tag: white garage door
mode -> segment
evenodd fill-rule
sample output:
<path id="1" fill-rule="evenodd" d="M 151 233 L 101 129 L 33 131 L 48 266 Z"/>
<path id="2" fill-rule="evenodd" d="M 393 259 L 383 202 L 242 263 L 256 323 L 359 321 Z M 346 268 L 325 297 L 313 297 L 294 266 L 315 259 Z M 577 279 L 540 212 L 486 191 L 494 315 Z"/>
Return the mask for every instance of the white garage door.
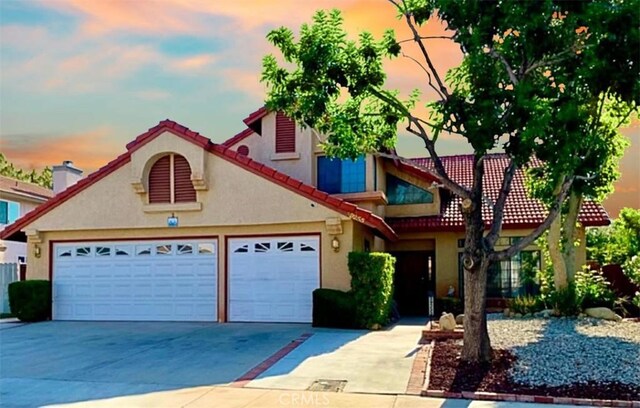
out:
<path id="1" fill-rule="evenodd" d="M 312 291 L 319 287 L 319 254 L 320 250 L 318 237 L 276 237 L 229 239 L 229 321 L 288 322 L 312 322 Z"/>
<path id="2" fill-rule="evenodd" d="M 53 319 L 65 320 L 217 321 L 217 242 L 213 240 L 173 240 L 169 241 L 109 242 L 83 242 L 54 244 L 53 281 Z"/>

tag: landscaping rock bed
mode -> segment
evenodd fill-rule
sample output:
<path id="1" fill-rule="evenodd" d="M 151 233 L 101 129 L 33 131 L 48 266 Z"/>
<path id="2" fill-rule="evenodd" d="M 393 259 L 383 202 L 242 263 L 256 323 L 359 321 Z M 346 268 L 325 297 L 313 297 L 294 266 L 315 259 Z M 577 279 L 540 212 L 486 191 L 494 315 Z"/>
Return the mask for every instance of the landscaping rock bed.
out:
<path id="1" fill-rule="evenodd" d="M 460 365 L 459 357 L 462 341 L 438 342 L 434 349 L 429 389 L 452 391 L 482 391 L 580 398 L 640 400 L 640 323 L 632 321 L 612 322 L 586 318 L 534 318 L 508 319 L 499 314 L 488 317 L 489 332 L 494 350 L 494 360 L 491 367 L 471 367 Z"/>

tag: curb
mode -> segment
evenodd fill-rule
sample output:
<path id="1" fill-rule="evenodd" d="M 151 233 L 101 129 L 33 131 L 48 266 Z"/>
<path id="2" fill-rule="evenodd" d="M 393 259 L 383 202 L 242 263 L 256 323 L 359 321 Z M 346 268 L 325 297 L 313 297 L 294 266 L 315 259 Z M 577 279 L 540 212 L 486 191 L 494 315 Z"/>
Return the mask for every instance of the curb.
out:
<path id="1" fill-rule="evenodd" d="M 531 395 L 511 394 L 487 392 L 471 392 L 467 391 L 459 392 L 450 392 L 442 390 L 431 390 L 427 389 L 422 392 L 421 396 L 440 398 L 463 399 L 490 401 L 515 402 L 541 403 L 544 404 L 567 404 L 587 406 L 613 407 L 640 408 L 640 401 L 607 400 L 580 398 L 556 397 L 537 395 Z"/>
<path id="2" fill-rule="evenodd" d="M 424 388 L 423 385 L 429 375 L 428 369 L 430 366 L 430 361 L 432 350 L 432 345 L 421 345 L 416 351 L 406 389 L 405 394 L 410 395 L 420 396 Z"/>

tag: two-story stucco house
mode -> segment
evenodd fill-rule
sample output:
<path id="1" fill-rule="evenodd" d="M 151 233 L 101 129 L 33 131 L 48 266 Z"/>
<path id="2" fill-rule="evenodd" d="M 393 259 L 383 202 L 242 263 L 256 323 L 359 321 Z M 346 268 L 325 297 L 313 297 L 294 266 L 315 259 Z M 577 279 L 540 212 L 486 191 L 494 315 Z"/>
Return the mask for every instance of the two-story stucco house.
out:
<path id="1" fill-rule="evenodd" d="M 30 183 L 4 176 L 0 176 L 0 231 L 4 229 L 9 225 L 35 208 L 45 202 L 54 195 L 52 190 Z M 16 241 L 6 240 L 0 240 L 0 263 L 26 263 L 26 244 L 20 240 Z"/>
<path id="2" fill-rule="evenodd" d="M 130 142 L 125 153 L 16 222 L 1 234 L 3 238 L 26 233 L 30 255 L 27 273 L 28 279 L 50 279 L 53 283 L 53 318 L 63 320 L 153 320 L 310 322 L 311 318 L 311 292 L 319 287 L 347 290 L 351 287 L 346 255 L 351 251 L 389 251 L 397 257 L 395 297 L 402 314 L 425 314 L 427 293 L 434 290 L 437 297 L 462 294 L 459 255 L 462 249 L 463 225 L 456 199 L 440 188 L 439 181 L 419 168 L 430 165 L 429 159 L 416 159 L 417 167 L 369 155 L 352 162 L 326 158 L 318 146 L 318 135 L 311 129 L 302 129 L 282 115 L 261 109 L 245 118 L 246 130 L 220 144 L 167 119 Z M 507 207 L 501 244 L 507 245 L 539 224 L 545 215 L 541 204 L 526 197 L 521 173 L 517 175 Z M 510 297 L 522 290 L 521 273 L 522 266 L 540 262 L 537 248 L 533 247 L 493 271 L 488 295 L 495 297 Z M 443 158 L 452 177 L 464 183 L 470 179 L 471 157 L 453 156 Z M 587 201 L 580 216 L 581 227 L 609 224 L 606 212 L 599 206 Z M 506 161 L 498 154 L 487 161 L 487 194 L 497 194 L 498 180 Z M 579 254 L 584 262 L 584 247 Z"/>

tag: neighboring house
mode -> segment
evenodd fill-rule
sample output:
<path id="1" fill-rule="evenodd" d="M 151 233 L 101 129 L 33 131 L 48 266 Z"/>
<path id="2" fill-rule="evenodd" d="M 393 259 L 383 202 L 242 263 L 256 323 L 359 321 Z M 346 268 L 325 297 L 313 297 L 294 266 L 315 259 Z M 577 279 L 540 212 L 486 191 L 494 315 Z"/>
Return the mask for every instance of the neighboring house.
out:
<path id="1" fill-rule="evenodd" d="M 284 116 L 261 109 L 244 119 L 247 129 L 222 144 L 212 143 L 209 139 L 167 119 L 129 143 L 125 153 L 2 232 L 3 238 L 26 234 L 30 252 L 41 256 L 28 258 L 27 278 L 53 280 L 53 318 L 64 320 L 157 320 L 309 322 L 311 318 L 311 292 L 319 287 L 347 290 L 351 287 L 346 255 L 351 251 L 389 251 L 397 257 L 395 296 L 402 314 L 426 313 L 427 293 L 434 290 L 438 297 L 446 296 L 452 286 L 456 297 L 462 293 L 459 261 L 464 233 L 456 199 L 440 188 L 439 181 L 418 167 L 430 165 L 428 159 L 416 159 L 416 166 L 370 156 L 351 161 L 326 159 L 318 145 L 319 136 L 311 129 L 301 129 Z M 507 206 L 501 246 L 524 235 L 541 222 L 544 215 L 543 206 L 525 196 L 522 175 L 518 173 Z M 534 246 L 493 271 L 489 284 L 489 296 L 510 297 L 525 290 L 521 269 L 539 265 L 540 255 Z M 587 201 L 580 216 L 580 235 L 584 235 L 584 227 L 609 224 L 608 216 L 600 206 Z M 469 155 L 442 158 L 452 177 L 461 182 L 470 181 L 471 161 Z M 505 160 L 497 154 L 487 160 L 486 191 L 495 197 Z M 580 261 L 584 260 L 584 245 L 578 250 Z"/>
<path id="2" fill-rule="evenodd" d="M 54 195 L 52 190 L 34 184 L 4 176 L 0 176 L 0 231 L 4 230 L 6 226 L 12 223 L 41 204 L 45 202 Z M 26 243 L 18 241 L 8 240 L 0 240 L 0 263 L 25 263 L 27 258 Z"/>

